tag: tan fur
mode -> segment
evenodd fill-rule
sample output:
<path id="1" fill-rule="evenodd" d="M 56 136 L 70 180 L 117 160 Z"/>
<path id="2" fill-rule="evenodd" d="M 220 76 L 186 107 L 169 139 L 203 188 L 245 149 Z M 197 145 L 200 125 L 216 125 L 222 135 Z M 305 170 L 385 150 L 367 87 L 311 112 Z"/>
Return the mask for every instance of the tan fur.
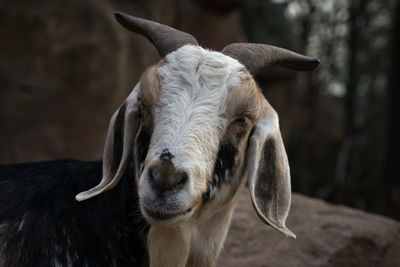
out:
<path id="1" fill-rule="evenodd" d="M 138 166 L 136 175 L 140 207 L 143 216 L 151 226 L 148 236 L 150 266 L 192 267 L 213 266 L 222 247 L 229 227 L 236 198 L 249 176 L 250 192 L 256 212 L 265 223 L 290 236 L 295 236 L 284 226 L 290 204 L 290 174 L 286 154 L 280 134 L 277 114 L 265 99 L 253 78 L 243 65 L 237 60 L 221 53 L 204 49 L 196 45 L 185 45 L 174 51 L 167 54 L 164 59 L 144 72 L 139 82 L 111 121 L 105 148 L 105 178 L 110 173 L 108 161 L 112 160 L 112 144 L 116 130 L 124 130 L 122 158 L 114 179 L 110 181 L 106 180 L 94 188 L 96 192 L 83 198 L 77 196 L 77 200 L 87 199 L 114 186 L 127 166 L 128 156 L 139 141 L 133 142 L 134 136 L 144 136 L 149 143 L 146 156 L 142 147 L 136 148 L 141 159 L 135 158 Z M 155 166 L 164 179 L 177 178 L 174 174 L 179 168 L 186 179 L 170 180 L 172 186 L 163 189 L 157 188 L 153 172 Z M 168 154 L 170 163 L 161 165 L 157 163 L 164 156 Z M 124 114 L 124 123 L 113 123 Z"/>
<path id="2" fill-rule="evenodd" d="M 215 266 L 217 258 L 223 246 L 224 241 L 229 228 L 233 211 L 233 202 L 229 205 L 228 205 L 220 211 L 216 213 L 207 221 L 197 226 L 197 231 L 195 231 L 194 236 L 192 240 L 190 253 L 188 261 L 186 267 L 194 266 L 199 267 L 206 267 Z"/>
<path id="3" fill-rule="evenodd" d="M 253 121 L 258 119 L 260 111 L 261 104 L 264 97 L 263 97 L 254 80 L 253 80 L 249 74 L 245 79 L 241 79 L 240 86 L 234 86 L 229 89 L 229 93 L 226 104 L 226 114 L 232 119 L 239 117 L 245 116 Z"/>
<path id="4" fill-rule="evenodd" d="M 242 160 L 230 184 L 222 185 L 216 197 L 204 204 L 199 198 L 190 218 L 184 222 L 174 225 L 152 224 L 148 237 L 148 243 L 150 262 L 150 267 L 210 267 L 215 266 L 217 258 L 223 246 L 229 227 L 237 196 L 244 187 L 248 171 L 245 160 L 247 148 L 247 143 L 251 130 L 260 120 L 270 116 L 272 121 L 277 119 L 276 113 L 265 99 L 251 75 L 243 68 L 244 75 L 240 79 L 240 85 L 228 88 L 228 96 L 226 100 L 226 107 L 225 114 L 227 121 L 227 125 L 224 130 L 222 142 L 227 141 L 238 145 L 238 155 Z M 161 91 L 162 78 L 156 70 L 166 62 L 162 60 L 161 62 L 147 69 L 143 74 L 140 81 L 139 101 L 143 103 L 144 114 L 142 123 L 152 128 L 153 120 L 152 108 L 158 101 Z"/>
<path id="5" fill-rule="evenodd" d="M 246 181 L 243 177 L 246 173 L 246 166 L 240 166 L 235 176 L 241 176 L 236 179 L 233 176 L 232 180 L 240 181 L 238 185 L 230 184 L 221 188 L 218 196 L 204 205 L 199 207 L 193 219 L 193 224 L 191 240 L 190 244 L 182 243 L 182 238 L 173 238 L 169 239 L 179 241 L 179 245 L 170 243 L 169 247 L 177 247 L 189 255 L 180 254 L 181 258 L 188 258 L 188 262 L 181 266 L 194 267 L 204 267 L 214 266 L 217 258 L 223 246 L 224 241 L 229 228 L 237 194 L 242 190 Z M 241 80 L 241 85 L 236 87 L 229 88 L 229 93 L 226 104 L 226 113 L 229 123 L 224 134 L 225 139 L 238 144 L 240 156 L 243 160 L 247 141 L 250 131 L 258 120 L 265 115 L 264 109 L 272 109 L 263 96 L 260 90 L 251 76 L 247 72 L 247 77 Z M 244 122 L 236 123 L 234 121 L 239 118 L 245 118 Z M 238 132 L 243 132 L 242 136 L 238 137 Z M 174 233 L 181 235 L 181 232 Z M 186 248 L 187 244 L 191 248 Z M 169 255 L 173 257 L 175 253 Z M 172 262 L 177 260 L 170 259 Z M 185 249 L 180 248 L 183 245 Z M 173 233 L 169 230 L 169 234 Z"/>
<path id="6" fill-rule="evenodd" d="M 217 258 L 221 250 L 229 228 L 236 198 L 240 189 L 230 201 L 215 211 L 210 210 L 204 211 L 201 217 L 209 218 L 203 222 L 200 218 L 194 218 L 183 224 L 171 227 L 159 226 L 152 226 L 148 238 L 150 262 L 151 267 L 171 266 L 182 267 L 210 267 L 215 266 Z M 242 183 L 241 188 L 243 187 L 244 183 Z"/>
<path id="7" fill-rule="evenodd" d="M 243 177 L 246 176 L 246 166 L 240 166 L 232 179 L 240 181 L 238 185 L 230 184 L 222 187 L 216 198 L 198 207 L 195 213 L 189 221 L 181 225 L 174 228 L 164 227 L 152 227 L 149 237 L 149 249 L 151 266 L 203 267 L 210 267 L 215 266 L 217 258 L 221 250 L 228 231 L 237 196 L 243 188 L 246 181 Z M 229 94 L 226 113 L 232 123 L 226 130 L 224 138 L 229 139 L 234 142 L 240 142 L 239 147 L 240 158 L 244 158 L 247 140 L 251 130 L 262 114 L 261 109 L 268 105 L 265 100 L 255 82 L 250 75 L 247 79 L 243 79 L 241 87 L 233 87 L 229 89 Z M 249 119 L 242 125 L 237 125 L 231 121 L 244 116 Z M 245 135 L 238 139 L 234 134 L 241 129 L 234 129 L 229 127 L 241 127 Z"/>
<path id="8" fill-rule="evenodd" d="M 140 81 L 141 89 L 139 93 L 138 99 L 143 102 L 146 106 L 151 107 L 158 101 L 160 93 L 161 88 L 162 78 L 158 71 L 158 68 L 165 64 L 165 60 L 161 60 L 159 63 L 147 68 L 145 72 L 141 75 Z"/>
<path id="9" fill-rule="evenodd" d="M 215 266 L 217 258 L 223 246 L 229 227 L 237 196 L 244 187 L 247 175 L 247 167 L 243 159 L 242 164 L 232 178 L 233 181 L 239 181 L 238 185 L 232 182 L 228 185 L 223 185 L 215 199 L 211 200 L 204 204 L 200 204 L 190 219 L 182 224 L 173 226 L 152 226 L 148 238 L 150 261 L 150 267 L 168 266 L 185 267 L 210 267 Z M 223 133 L 223 140 L 238 144 L 240 158 L 244 159 L 248 140 L 251 130 L 260 119 L 271 116 L 271 121 L 275 119 L 276 113 L 266 100 L 252 77 L 247 71 L 243 70 L 245 74 L 241 79 L 240 86 L 234 86 L 228 89 L 229 94 L 226 103 L 225 115 L 229 123 Z M 141 78 L 141 95 L 146 106 L 151 106 L 155 104 L 160 93 L 161 77 L 156 70 L 162 63 L 153 66 L 146 71 Z M 234 121 L 240 119 L 239 124 Z M 201 203 L 200 199 L 197 203 Z"/>
<path id="10" fill-rule="evenodd" d="M 189 255 L 190 247 L 193 231 L 192 226 L 188 224 L 181 224 L 183 225 L 169 227 L 161 226 L 152 226 L 149 233 L 148 239 L 148 243 L 150 262 L 150 267 L 183 267 L 185 266 Z"/>

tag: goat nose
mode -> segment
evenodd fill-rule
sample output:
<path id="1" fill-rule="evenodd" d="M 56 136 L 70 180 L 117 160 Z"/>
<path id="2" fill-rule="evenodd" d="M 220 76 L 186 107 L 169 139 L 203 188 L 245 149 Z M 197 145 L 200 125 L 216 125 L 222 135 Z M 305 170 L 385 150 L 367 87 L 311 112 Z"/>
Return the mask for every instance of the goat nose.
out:
<path id="1" fill-rule="evenodd" d="M 183 171 L 177 171 L 173 166 L 166 164 L 157 164 L 150 167 L 148 173 L 149 179 L 152 187 L 159 192 L 162 193 L 170 191 L 175 191 L 181 189 L 185 184 L 188 179 L 187 173 Z"/>

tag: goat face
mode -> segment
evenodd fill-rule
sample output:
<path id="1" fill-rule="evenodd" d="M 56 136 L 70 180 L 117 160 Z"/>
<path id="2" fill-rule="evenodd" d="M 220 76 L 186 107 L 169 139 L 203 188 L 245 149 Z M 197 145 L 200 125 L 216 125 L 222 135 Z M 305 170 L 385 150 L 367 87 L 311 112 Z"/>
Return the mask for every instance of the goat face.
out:
<path id="1" fill-rule="evenodd" d="M 139 183 L 139 194 L 143 215 L 153 224 L 175 223 L 189 218 L 198 211 L 202 203 L 212 200 L 217 196 L 221 202 L 233 195 L 241 183 L 241 174 L 233 178 L 237 168 L 241 165 L 247 136 L 259 116 L 262 106 L 262 96 L 255 85 L 250 75 L 239 62 L 218 52 L 211 52 L 195 46 L 187 45 L 168 55 L 164 61 L 145 72 L 138 87 L 138 98 L 143 111 L 142 125 L 137 138 L 136 149 Z M 142 152 L 146 140 L 150 140 L 147 153 Z M 227 188 L 224 193 L 217 194 L 218 189 Z M 158 81 L 155 86 L 153 81 Z"/>
<path id="2" fill-rule="evenodd" d="M 106 141 L 103 160 L 103 179 L 98 186 L 77 196 L 78 201 L 87 199 L 113 187 L 120 179 L 132 155 L 135 163 L 141 210 L 145 218 L 153 225 L 171 225 L 194 219 L 206 219 L 223 206 L 229 205 L 247 178 L 254 208 L 261 219 L 287 235 L 295 237 L 284 225 L 290 204 L 290 179 L 289 168 L 279 129 L 277 115 L 262 95 L 249 72 L 254 73 L 264 65 L 277 64 L 296 69 L 309 70 L 316 67 L 317 61 L 280 48 L 265 45 L 249 44 L 231 44 L 220 53 L 206 50 L 200 47 L 192 36 L 160 24 L 117 13 L 117 18 L 126 28 L 145 35 L 157 48 L 163 58 L 159 63 L 145 71 L 135 88 L 111 119 Z"/>

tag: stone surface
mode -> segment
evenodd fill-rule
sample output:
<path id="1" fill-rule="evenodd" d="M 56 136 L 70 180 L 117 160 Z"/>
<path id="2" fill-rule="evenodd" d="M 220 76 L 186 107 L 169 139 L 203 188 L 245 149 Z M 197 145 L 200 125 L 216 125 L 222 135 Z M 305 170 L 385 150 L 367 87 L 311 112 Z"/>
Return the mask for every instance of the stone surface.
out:
<path id="1" fill-rule="evenodd" d="M 222 267 L 246 266 L 259 267 L 337 267 L 393 267 L 400 266 L 400 223 L 394 220 L 343 206 L 329 204 L 320 200 L 307 197 L 293 193 L 291 210 L 286 224 L 297 236 L 296 241 L 288 238 L 262 223 L 253 211 L 247 189 L 245 189 L 239 198 L 232 223 L 224 249 L 219 259 L 217 266 Z"/>
<path id="2" fill-rule="evenodd" d="M 0 163 L 7 163 L 46 160 L 60 158 L 72 158 L 86 160 L 99 159 L 102 155 L 103 145 L 110 117 L 135 85 L 143 71 L 160 59 L 156 50 L 144 37 L 130 32 L 119 25 L 114 18 L 113 12 L 118 10 L 156 21 L 185 30 L 199 38 L 199 42 L 206 47 L 218 49 L 233 41 L 245 41 L 238 10 L 224 14 L 209 14 L 201 7 L 190 1 L 184 1 L 180 6 L 173 0 L 135 1 L 88 0 L 84 1 L 76 0 L 28 0 L 6 1 L 0 0 L 0 66 Z M 225 31 L 228 26 L 238 30 L 232 31 Z"/>
<path id="3" fill-rule="evenodd" d="M 106 126 L 110 116 L 121 100 L 119 96 L 125 88 L 124 78 L 127 72 L 121 57 L 126 54 L 125 41 L 120 34 L 121 29 L 113 20 L 112 7 L 107 0 L 91 1 L 81 1 L 71 0 L 51 1 L 40 0 L 36 1 L 12 1 L 0 6 L 0 34 L 2 38 L 0 45 L 0 104 L 1 108 L 0 121 L 2 128 L 0 144 L 0 158 L 5 162 L 40 160 L 48 158 L 65 157 L 82 158 L 82 155 L 101 154 Z"/>

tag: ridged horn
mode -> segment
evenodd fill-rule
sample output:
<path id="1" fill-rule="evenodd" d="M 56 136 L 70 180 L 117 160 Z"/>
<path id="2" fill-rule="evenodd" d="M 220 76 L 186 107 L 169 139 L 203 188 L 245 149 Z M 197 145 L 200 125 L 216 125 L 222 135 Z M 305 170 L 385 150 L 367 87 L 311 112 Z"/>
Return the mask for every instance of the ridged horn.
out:
<path id="1" fill-rule="evenodd" d="M 310 71 L 315 69 L 319 65 L 320 61 L 319 59 L 309 57 L 281 48 L 265 44 L 245 43 L 235 43 L 227 46 L 222 50 L 222 53 L 236 59 L 245 66 L 250 73 L 254 75 L 258 73 L 263 68 L 270 65 L 277 65 L 300 71 Z"/>
<path id="2" fill-rule="evenodd" d="M 158 51 L 160 56 L 164 57 L 168 54 L 187 44 L 198 45 L 196 39 L 191 35 L 168 26 L 164 25 L 158 23 L 119 12 L 115 12 L 115 16 L 118 22 L 122 25 L 127 29 L 133 32 L 140 34 L 144 36 L 155 46 Z"/>

